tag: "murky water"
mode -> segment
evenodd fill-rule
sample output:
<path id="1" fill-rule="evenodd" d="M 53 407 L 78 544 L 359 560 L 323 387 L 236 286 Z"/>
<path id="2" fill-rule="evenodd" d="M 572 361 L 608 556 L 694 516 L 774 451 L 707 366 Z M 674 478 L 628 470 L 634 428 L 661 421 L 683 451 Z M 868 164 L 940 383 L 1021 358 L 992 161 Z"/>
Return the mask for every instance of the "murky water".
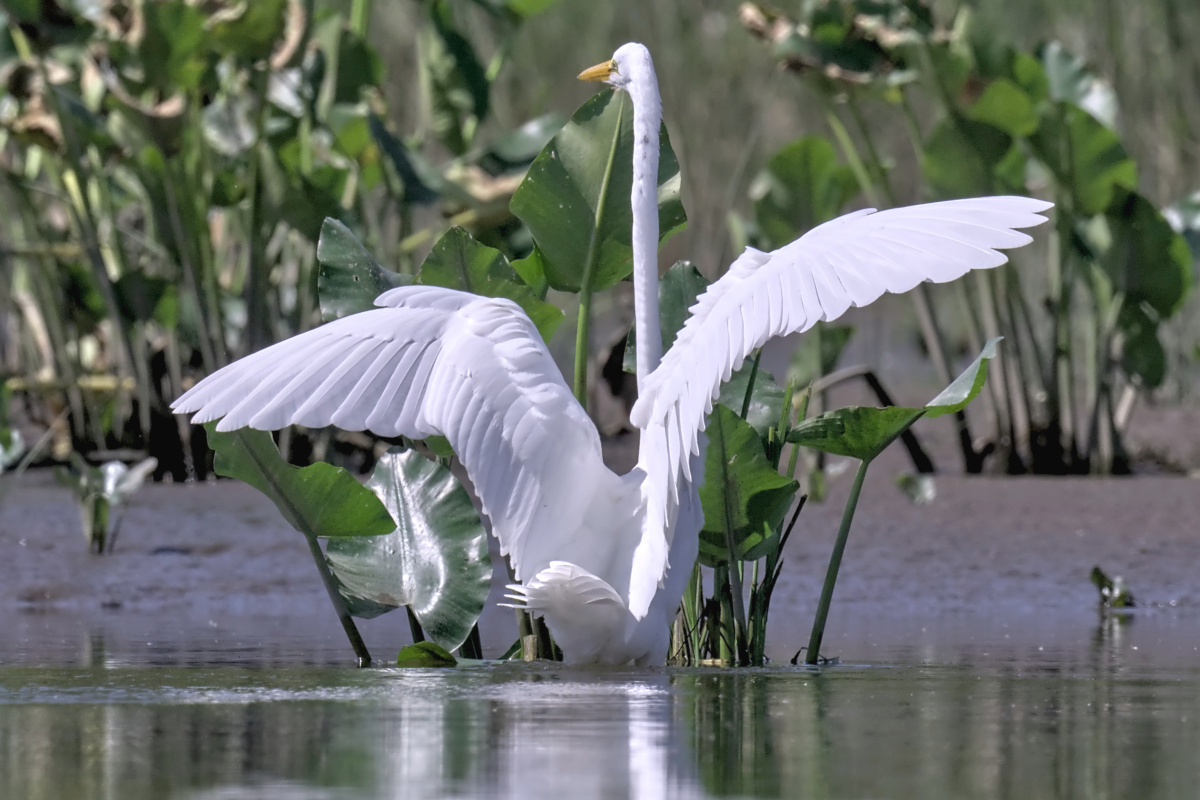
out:
<path id="1" fill-rule="evenodd" d="M 65 798 L 192 798 L 607 797 L 727 796 L 873 798 L 1185 797 L 1200 783 L 1200 664 L 1194 621 L 1151 615 L 1128 622 L 1029 634 L 1030 626 L 1015 626 L 1013 638 L 999 628 L 975 636 L 943 626 L 944 636 L 904 644 L 860 632 L 838 642 L 847 653 L 869 651 L 878 663 L 829 667 L 818 673 L 782 667 L 759 670 L 586 671 L 524 664 L 490 665 L 443 671 L 345 668 L 343 644 L 302 648 L 298 640 L 206 650 L 205 643 L 109 641 L 100 636 L 8 651 L 0 673 L 0 797 L 57 800 Z"/>

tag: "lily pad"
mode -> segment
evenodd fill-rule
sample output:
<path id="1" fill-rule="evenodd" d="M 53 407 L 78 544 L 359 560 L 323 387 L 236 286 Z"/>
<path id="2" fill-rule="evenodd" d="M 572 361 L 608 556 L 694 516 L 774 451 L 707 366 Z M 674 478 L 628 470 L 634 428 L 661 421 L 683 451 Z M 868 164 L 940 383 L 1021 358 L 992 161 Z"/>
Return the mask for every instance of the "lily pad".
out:
<path id="1" fill-rule="evenodd" d="M 457 666 L 457 659 L 449 652 L 435 642 L 429 641 L 424 641 L 409 645 L 401 649 L 397 658 L 397 666 L 408 668 L 443 668 Z"/>

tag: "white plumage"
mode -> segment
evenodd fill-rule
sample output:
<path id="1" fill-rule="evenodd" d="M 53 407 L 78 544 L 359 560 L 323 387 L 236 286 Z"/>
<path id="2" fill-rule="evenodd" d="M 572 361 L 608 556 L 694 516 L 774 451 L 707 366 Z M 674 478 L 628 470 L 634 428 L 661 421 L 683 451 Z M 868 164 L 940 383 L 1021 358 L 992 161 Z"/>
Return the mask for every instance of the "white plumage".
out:
<path id="1" fill-rule="evenodd" d="M 1025 245 L 1031 238 L 1015 229 L 1037 225 L 1049 203 L 1028 198 L 1000 197 L 945 202 L 885 211 L 860 211 L 826 223 L 771 254 L 748 248 L 698 300 L 686 325 L 660 364 L 654 343 L 661 341 L 657 307 L 657 212 L 651 202 L 657 177 L 659 98 L 650 55 L 643 46 L 630 43 L 580 77 L 602 80 L 629 91 L 634 101 L 634 274 L 640 396 L 630 417 L 641 433 L 638 465 L 622 477 L 604 466 L 598 432 L 569 390 L 533 324 L 513 302 L 418 285 L 390 290 L 375 300 L 379 308 L 340 319 L 253 354 L 207 377 L 175 402 L 174 409 L 202 422 L 220 418 L 218 429 L 334 426 L 416 439 L 435 434 L 446 436 L 468 473 L 518 581 L 510 597 L 543 615 L 569 662 L 663 664 L 669 629 L 697 554 L 705 420 L 722 382 L 769 338 L 807 329 L 890 292 L 905 292 L 923 281 L 950 281 L 971 269 L 995 267 L 1007 260 L 999 250 Z"/>

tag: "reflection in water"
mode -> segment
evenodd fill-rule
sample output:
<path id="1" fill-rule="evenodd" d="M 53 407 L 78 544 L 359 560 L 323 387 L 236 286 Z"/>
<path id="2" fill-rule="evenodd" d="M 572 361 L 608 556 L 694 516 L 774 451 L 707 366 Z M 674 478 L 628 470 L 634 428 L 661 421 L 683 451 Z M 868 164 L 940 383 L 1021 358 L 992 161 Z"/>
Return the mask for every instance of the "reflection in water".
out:
<path id="1" fill-rule="evenodd" d="M 452 671 L 357 670 L 308 666 L 131 668 L 104 654 L 102 642 L 90 642 L 84 666 L 65 668 L 0 668 L 0 797 L 39 800 L 86 797 L 138 800 L 157 797 L 240 798 L 483 796 L 590 798 L 692 796 L 833 797 L 1181 797 L 1200 785 L 1196 732 L 1200 714 L 1200 670 L 1130 668 L 1122 628 L 1102 628 L 1082 658 L 971 666 L 839 667 L 817 673 L 794 670 L 641 672 L 585 671 L 512 665 Z"/>

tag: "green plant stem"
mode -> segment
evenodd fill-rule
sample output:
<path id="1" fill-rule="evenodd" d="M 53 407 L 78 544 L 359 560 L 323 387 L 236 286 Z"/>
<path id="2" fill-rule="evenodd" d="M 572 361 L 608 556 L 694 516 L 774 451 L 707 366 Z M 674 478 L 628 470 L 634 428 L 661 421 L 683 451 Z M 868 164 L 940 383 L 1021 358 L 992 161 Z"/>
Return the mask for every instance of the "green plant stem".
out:
<path id="1" fill-rule="evenodd" d="M 322 549 L 315 536 L 305 533 L 305 538 L 321 579 L 337 615 L 355 653 L 358 667 L 368 667 L 372 662 L 369 652 L 356 627 L 343 598 L 338 590 Z"/>
<path id="2" fill-rule="evenodd" d="M 602 228 L 604 216 L 604 204 L 601 199 L 607 197 L 620 136 L 621 124 L 627 103 L 623 96 L 598 197 L 601 201 L 597 203 L 594 218 L 594 224 L 588 248 L 581 284 L 576 340 L 574 371 L 574 394 L 578 402 L 587 409 L 587 376 L 593 275 L 599 259 L 600 242 L 598 233 Z"/>
<path id="3" fill-rule="evenodd" d="M 361 37 L 365 37 L 367 32 L 368 27 L 371 14 L 371 0 L 353 0 L 350 13 L 349 22 L 349 29 L 354 33 Z"/>
<path id="4" fill-rule="evenodd" d="M 585 284 L 580 291 L 574 360 L 573 392 L 578 402 L 587 410 L 587 373 L 590 350 L 589 344 L 591 315 L 592 295 L 591 288 Z"/>
<path id="5" fill-rule="evenodd" d="M 747 384 L 740 415 L 743 420 L 747 418 L 752 399 L 754 386 L 756 381 L 760 363 L 762 351 L 760 347 L 756 352 Z"/>
<path id="6" fill-rule="evenodd" d="M 806 665 L 817 665 L 827 617 L 837 577 L 856 506 L 858 501 L 869 464 L 869 460 L 862 460 L 855 476 L 845 508 L 835 544 L 831 556 L 815 616 L 805 659 Z"/>

